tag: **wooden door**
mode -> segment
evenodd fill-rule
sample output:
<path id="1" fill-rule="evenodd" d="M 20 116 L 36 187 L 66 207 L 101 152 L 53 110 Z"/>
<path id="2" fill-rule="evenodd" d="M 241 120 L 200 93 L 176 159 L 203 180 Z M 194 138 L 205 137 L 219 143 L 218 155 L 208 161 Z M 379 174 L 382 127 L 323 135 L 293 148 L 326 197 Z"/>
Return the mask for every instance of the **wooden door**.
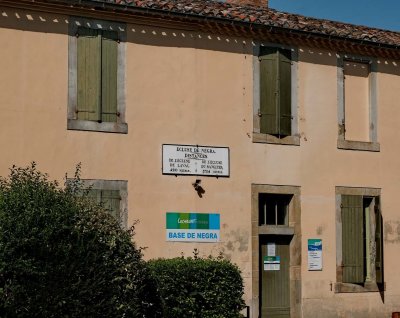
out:
<path id="1" fill-rule="evenodd" d="M 260 236 L 260 298 L 261 318 L 290 318 L 290 278 L 289 274 L 290 262 L 290 244 L 291 236 Z M 280 262 L 278 267 L 277 265 L 278 257 Z M 271 264 L 273 260 L 276 264 Z"/>

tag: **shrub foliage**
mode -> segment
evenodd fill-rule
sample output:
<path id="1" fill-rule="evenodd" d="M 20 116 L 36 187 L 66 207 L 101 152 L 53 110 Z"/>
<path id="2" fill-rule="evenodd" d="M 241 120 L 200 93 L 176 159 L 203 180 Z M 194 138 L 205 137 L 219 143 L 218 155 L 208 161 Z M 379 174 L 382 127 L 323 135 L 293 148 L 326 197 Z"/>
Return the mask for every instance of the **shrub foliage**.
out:
<path id="1" fill-rule="evenodd" d="M 12 167 L 9 177 L 0 179 L 0 317 L 159 317 L 158 312 L 160 305 L 146 265 L 142 259 L 141 251 L 132 241 L 133 229 L 126 231 L 121 229 L 117 221 L 107 214 L 103 207 L 88 200 L 79 182 L 79 169 L 73 181 L 64 188 L 59 187 L 56 181 L 48 181 L 48 176 L 39 172 L 34 163 L 26 168 Z"/>
<path id="2" fill-rule="evenodd" d="M 209 258 L 205 259 L 197 257 L 195 253 L 195 258 L 186 258 L 158 259 L 149 261 L 149 265 L 152 273 L 158 284 L 163 303 L 164 317 L 167 318 L 196 317 L 201 318 L 231 318 L 242 317 L 240 311 L 244 308 L 243 293 L 243 282 L 238 267 L 227 260 L 220 258 L 215 259 Z"/>

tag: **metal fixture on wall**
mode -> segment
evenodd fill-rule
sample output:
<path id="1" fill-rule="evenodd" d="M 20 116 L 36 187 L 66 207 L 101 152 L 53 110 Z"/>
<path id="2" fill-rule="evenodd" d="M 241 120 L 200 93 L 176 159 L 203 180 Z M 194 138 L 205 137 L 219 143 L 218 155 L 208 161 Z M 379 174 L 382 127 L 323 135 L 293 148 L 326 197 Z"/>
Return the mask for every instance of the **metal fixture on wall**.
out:
<path id="1" fill-rule="evenodd" d="M 193 186 L 199 197 L 202 198 L 202 197 L 205 192 L 205 191 L 201 185 L 200 186 L 201 182 L 201 179 L 196 179 L 194 183 L 192 183 Z"/>

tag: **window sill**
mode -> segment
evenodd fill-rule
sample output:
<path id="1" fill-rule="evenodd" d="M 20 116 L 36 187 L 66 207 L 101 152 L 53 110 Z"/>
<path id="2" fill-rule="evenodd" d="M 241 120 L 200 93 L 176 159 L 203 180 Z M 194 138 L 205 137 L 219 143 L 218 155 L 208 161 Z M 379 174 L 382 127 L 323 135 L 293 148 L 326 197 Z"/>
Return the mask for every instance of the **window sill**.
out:
<path id="1" fill-rule="evenodd" d="M 115 133 L 128 134 L 128 124 L 124 123 L 104 122 L 100 123 L 93 121 L 80 120 L 72 119 L 68 119 L 67 124 L 67 129 L 70 130 L 93 131 L 100 132 Z"/>
<path id="2" fill-rule="evenodd" d="M 258 227 L 258 234 L 261 235 L 294 235 L 295 232 L 294 227 L 285 226 L 279 225 L 276 226 L 272 225 L 262 225 Z"/>
<path id="3" fill-rule="evenodd" d="M 372 292 L 376 292 L 385 291 L 386 289 L 386 283 L 383 284 L 383 288 L 380 287 L 377 283 L 373 282 L 367 282 L 362 285 L 355 284 L 349 283 L 343 283 L 339 282 L 335 284 L 335 293 L 355 293 Z"/>
<path id="4" fill-rule="evenodd" d="M 253 142 L 256 143 L 265 143 L 272 144 L 287 145 L 300 146 L 300 137 L 298 136 L 288 136 L 283 138 L 279 138 L 268 134 L 265 134 L 253 132 Z"/>
<path id="5" fill-rule="evenodd" d="M 364 151 L 379 152 L 380 150 L 380 144 L 377 142 L 371 142 L 353 141 L 338 139 L 337 144 L 337 149 L 354 150 Z"/>

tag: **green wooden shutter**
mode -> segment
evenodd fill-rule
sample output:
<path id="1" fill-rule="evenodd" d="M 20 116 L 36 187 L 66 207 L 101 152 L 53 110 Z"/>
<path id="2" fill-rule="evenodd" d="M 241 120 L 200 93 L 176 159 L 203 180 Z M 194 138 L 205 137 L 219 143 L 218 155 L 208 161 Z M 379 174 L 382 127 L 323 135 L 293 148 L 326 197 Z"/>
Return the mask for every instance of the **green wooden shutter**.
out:
<path id="1" fill-rule="evenodd" d="M 363 283 L 365 279 L 364 268 L 364 224 L 363 201 L 363 196 L 346 195 L 342 195 L 342 205 L 341 209 L 342 223 L 342 255 L 343 275 L 342 282 L 353 283 Z"/>
<path id="2" fill-rule="evenodd" d="M 101 193 L 101 200 L 104 205 L 104 206 L 113 217 L 115 217 L 118 221 L 120 218 L 120 199 L 121 201 L 119 190 L 102 190 Z"/>
<path id="3" fill-rule="evenodd" d="M 383 245 L 382 232 L 383 234 L 382 225 L 382 217 L 380 209 L 379 201 L 379 197 L 375 197 L 375 214 L 376 230 L 375 234 L 376 254 L 375 262 L 376 276 L 376 282 L 380 284 L 383 284 L 384 279 L 383 278 Z"/>
<path id="4" fill-rule="evenodd" d="M 118 58 L 118 33 L 111 31 L 103 31 L 102 34 L 101 67 L 102 72 L 101 76 L 102 100 L 101 120 L 105 122 L 117 122 L 117 80 Z"/>
<path id="5" fill-rule="evenodd" d="M 263 48 L 262 55 L 259 57 L 260 63 L 260 132 L 267 134 L 279 134 L 278 102 L 278 71 L 277 52 L 276 48 Z"/>
<path id="6" fill-rule="evenodd" d="M 99 204 L 103 204 L 104 208 L 114 217 L 119 220 L 120 216 L 120 203 L 121 199 L 120 195 L 119 190 L 110 190 L 94 189 L 90 189 L 88 192 L 88 197 L 92 199 L 94 201 Z"/>
<path id="7" fill-rule="evenodd" d="M 97 189 L 90 189 L 88 192 L 87 196 L 97 203 L 99 204 L 101 201 L 101 190 Z"/>
<path id="8" fill-rule="evenodd" d="M 99 111 L 101 106 L 101 102 L 100 98 L 101 94 L 101 38 L 98 30 L 95 30 L 87 28 L 78 28 L 77 53 L 77 119 L 86 120 L 101 120 Z"/>
<path id="9" fill-rule="evenodd" d="M 291 66 L 292 62 L 291 59 L 291 50 L 279 50 L 278 56 L 279 64 L 279 94 L 278 98 L 279 102 L 279 135 L 284 136 L 291 136 L 291 82 Z"/>

